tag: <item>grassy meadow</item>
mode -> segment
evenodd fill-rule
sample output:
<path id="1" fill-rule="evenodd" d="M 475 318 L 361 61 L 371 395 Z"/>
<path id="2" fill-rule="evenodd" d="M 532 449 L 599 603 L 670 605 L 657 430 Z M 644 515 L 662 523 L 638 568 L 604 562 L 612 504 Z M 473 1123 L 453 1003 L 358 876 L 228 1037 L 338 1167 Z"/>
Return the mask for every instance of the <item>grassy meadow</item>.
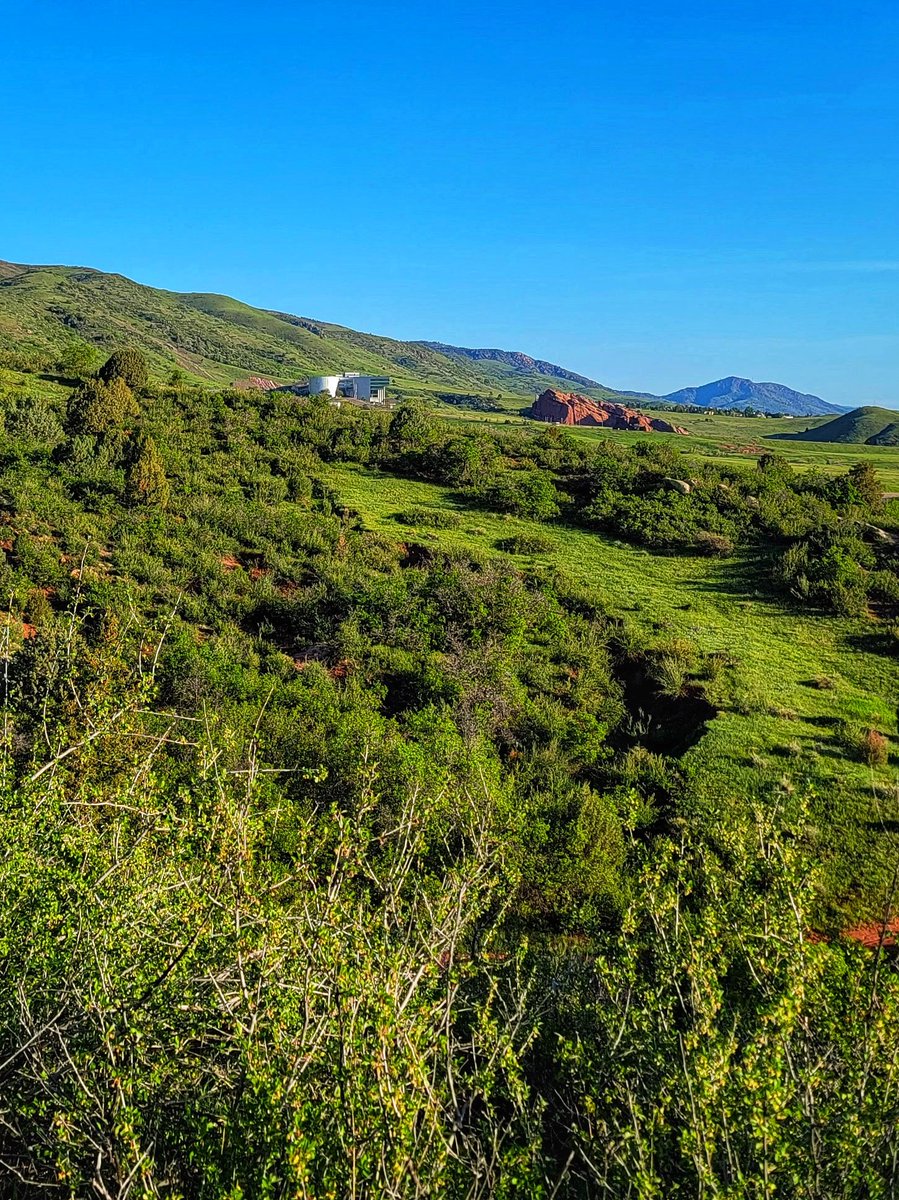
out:
<path id="1" fill-rule="evenodd" d="M 512 556 L 519 566 L 554 567 L 597 590 L 608 611 L 635 626 L 648 641 L 685 637 L 705 652 L 731 656 L 735 662 L 712 687 L 720 712 L 683 758 L 696 806 L 722 807 L 739 802 L 752 803 L 766 786 L 783 778 L 785 787 L 805 787 L 815 795 L 822 859 L 826 862 L 830 888 L 845 896 L 843 918 L 870 917 L 864 898 L 887 887 L 899 845 L 899 745 L 894 737 L 888 763 L 878 770 L 849 760 L 839 742 L 844 721 L 895 730 L 899 664 L 878 651 L 868 622 L 808 615 L 759 591 L 755 585 L 757 565 L 751 557 L 723 560 L 654 553 L 583 530 L 458 507 L 454 493 L 441 487 L 352 466 L 329 468 L 327 479 L 344 504 L 360 513 L 367 528 L 400 539 L 425 540 L 435 545 L 499 554 L 496 543 L 517 534 L 551 537 L 555 549 L 539 556 Z M 458 528 L 415 530 L 398 518 L 410 508 L 456 511 L 462 520 Z"/>

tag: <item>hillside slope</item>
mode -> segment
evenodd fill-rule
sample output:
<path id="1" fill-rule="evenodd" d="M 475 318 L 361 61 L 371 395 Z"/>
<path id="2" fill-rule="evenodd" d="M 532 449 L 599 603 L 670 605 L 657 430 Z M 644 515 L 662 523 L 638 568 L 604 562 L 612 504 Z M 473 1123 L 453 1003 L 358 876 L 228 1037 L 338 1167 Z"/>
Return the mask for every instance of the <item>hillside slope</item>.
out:
<path id="1" fill-rule="evenodd" d="M 227 296 L 202 293 L 178 293 L 144 286 L 122 276 L 81 267 L 29 266 L 0 262 L 0 349 L 55 357 L 72 342 L 85 341 L 106 352 L 127 343 L 147 353 L 154 373 L 162 378 L 176 366 L 199 380 L 225 384 L 254 373 L 286 382 L 308 375 L 352 370 L 389 375 L 400 390 L 472 394 L 501 393 L 530 400 L 549 383 L 564 385 L 576 377 L 570 371 L 554 377 L 544 365 L 521 355 L 518 362 L 479 361 L 445 353 L 428 343 L 401 341 L 299 316 L 258 309 Z M 602 398 L 616 394 L 594 383 L 584 389 Z"/>
<path id="2" fill-rule="evenodd" d="M 476 363 L 479 370 L 501 382 L 509 378 L 533 378 L 542 390 L 546 377 L 576 384 L 581 387 L 609 395 L 621 395 L 597 381 L 545 360 L 535 359 L 519 351 L 511 351 L 493 348 L 475 348 L 461 347 L 435 341 L 423 341 L 414 343 L 453 359 Z M 644 398 L 653 400 L 658 399 L 647 394 Z"/>
<path id="3" fill-rule="evenodd" d="M 783 385 L 774 383 L 757 383 L 747 379 L 732 376 L 698 387 L 690 387 L 668 394 L 664 398 L 668 403 L 723 409 L 741 409 L 751 406 L 763 412 L 776 412 L 792 415 L 827 415 L 839 413 L 840 409 L 816 396 L 797 392 Z"/>
<path id="4" fill-rule="evenodd" d="M 774 436 L 784 440 L 854 444 L 893 445 L 899 444 L 899 413 L 887 409 L 871 406 L 865 406 L 853 410 L 821 425 L 794 433 L 783 433 Z"/>

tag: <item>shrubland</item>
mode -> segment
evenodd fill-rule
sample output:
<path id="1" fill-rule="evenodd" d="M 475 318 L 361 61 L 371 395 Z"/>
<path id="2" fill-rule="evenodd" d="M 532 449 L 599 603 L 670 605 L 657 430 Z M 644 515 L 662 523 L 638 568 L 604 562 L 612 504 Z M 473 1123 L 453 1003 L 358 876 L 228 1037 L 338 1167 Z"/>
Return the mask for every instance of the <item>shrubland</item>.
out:
<path id="1" fill-rule="evenodd" d="M 29 1186 L 70 1196 L 891 1196 L 896 1186 L 898 973 L 887 939 L 865 949 L 821 926 L 825 899 L 808 796 L 785 779 L 748 804 L 700 819 L 681 751 L 701 739 L 732 664 L 684 639 L 647 636 L 608 612 L 556 559 L 554 530 L 577 525 L 672 552 L 687 548 L 727 559 L 731 548 L 774 545 L 768 577 L 790 603 L 839 608 L 844 589 L 861 604 L 889 592 L 893 543 L 865 535 L 881 496 L 864 470 L 833 480 L 795 476 L 774 460 L 741 473 L 691 468 L 665 447 L 587 446 L 558 432 L 459 435 L 411 404 L 382 415 L 276 394 L 151 388 L 131 354 L 34 411 L 7 395 L 0 453 L 5 622 L 0 790 L 0 1159 L 12 1194 Z M 328 481 L 335 461 L 443 483 L 472 512 L 520 514 L 548 527 L 546 536 L 509 534 L 508 554 L 447 547 L 430 540 L 464 519 L 407 506 L 403 541 L 370 531 Z M 846 753 L 876 766 L 890 746 L 878 730 L 846 728 Z"/>

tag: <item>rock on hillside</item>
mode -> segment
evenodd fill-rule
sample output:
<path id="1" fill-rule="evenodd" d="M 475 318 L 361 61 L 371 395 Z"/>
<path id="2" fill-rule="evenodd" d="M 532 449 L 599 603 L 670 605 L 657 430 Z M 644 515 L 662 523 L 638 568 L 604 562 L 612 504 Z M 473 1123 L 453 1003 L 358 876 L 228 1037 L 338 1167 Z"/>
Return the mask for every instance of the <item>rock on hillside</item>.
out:
<path id="1" fill-rule="evenodd" d="M 613 429 L 687 434 L 687 430 L 662 419 L 650 417 L 619 404 L 602 401 L 594 401 L 576 393 L 563 393 L 548 388 L 537 399 L 528 413 L 533 419 L 568 425 L 604 426 Z"/>

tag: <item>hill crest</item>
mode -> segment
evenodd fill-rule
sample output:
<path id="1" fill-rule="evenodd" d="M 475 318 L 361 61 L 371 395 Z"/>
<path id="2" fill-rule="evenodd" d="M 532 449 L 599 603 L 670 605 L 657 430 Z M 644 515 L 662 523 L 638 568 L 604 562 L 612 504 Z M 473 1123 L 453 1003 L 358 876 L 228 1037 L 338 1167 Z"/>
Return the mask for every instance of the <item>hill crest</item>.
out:
<path id="1" fill-rule="evenodd" d="M 822 442 L 864 445 L 899 445 L 899 412 L 875 406 L 861 406 L 815 427 L 791 433 L 771 435 L 781 440 Z"/>
<path id="2" fill-rule="evenodd" d="M 38 266 L 0 262 L 0 350 L 55 359 L 74 341 L 87 342 L 105 353 L 128 343 L 147 354 L 154 374 L 163 378 L 176 366 L 200 381 L 225 385 L 254 374 L 287 383 L 311 374 L 338 373 L 349 370 L 390 376 L 400 393 L 484 397 L 498 392 L 525 401 L 549 384 L 563 386 L 575 380 L 596 399 L 619 394 L 583 376 L 523 354 L 489 351 L 469 357 L 439 343 L 408 341 L 358 331 L 326 321 L 253 307 L 226 295 L 198 292 L 182 293 L 149 287 L 121 275 L 84 267 Z"/>

